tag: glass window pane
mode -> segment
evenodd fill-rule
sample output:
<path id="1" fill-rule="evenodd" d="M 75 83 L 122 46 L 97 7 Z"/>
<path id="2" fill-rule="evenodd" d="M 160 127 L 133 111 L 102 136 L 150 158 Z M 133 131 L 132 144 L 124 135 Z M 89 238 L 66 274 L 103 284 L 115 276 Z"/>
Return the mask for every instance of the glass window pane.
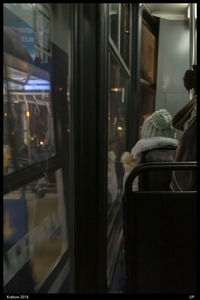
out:
<path id="1" fill-rule="evenodd" d="M 110 35 L 113 41 L 117 48 L 121 47 L 120 46 L 119 36 L 120 34 L 119 25 L 120 27 L 120 4 L 116 3 L 111 3 L 113 4 L 109 4 L 109 19 L 110 31 Z"/>
<path id="2" fill-rule="evenodd" d="M 144 84 L 141 84 L 141 88 L 140 91 L 141 95 L 140 110 L 140 117 L 139 136 L 139 140 L 141 137 L 141 130 L 144 120 L 152 114 L 155 110 L 155 99 L 156 91 L 150 87 Z"/>
<path id="3" fill-rule="evenodd" d="M 122 201 L 123 180 L 124 172 L 122 164 L 120 161 L 122 155 L 126 150 L 126 111 L 129 83 L 129 78 L 120 67 L 111 53 L 109 57 L 110 61 L 109 65 L 110 69 L 109 98 L 108 103 L 108 182 L 107 180 L 108 188 L 108 212 L 107 216 L 108 224 L 107 236 L 108 240 L 107 253 L 107 275 L 108 285 L 109 285 L 114 271 L 114 267 L 118 256 L 121 244 L 122 234 Z"/>
<path id="4" fill-rule="evenodd" d="M 28 292 L 37 291 L 43 281 L 59 260 L 63 253 L 67 249 L 68 245 L 66 227 L 66 217 L 63 196 L 62 171 L 57 170 L 21 188 L 4 195 L 4 280 L 5 292 Z M 20 276 L 22 273 L 24 276 Z"/>
<path id="5" fill-rule="evenodd" d="M 152 84 L 155 84 L 156 78 L 156 41 L 155 37 L 149 29 L 143 24 L 142 25 L 142 29 L 141 48 L 141 78 L 142 78 Z"/>
<path id="6" fill-rule="evenodd" d="M 117 185 L 118 189 L 122 187 L 123 170 L 120 162 L 120 158 L 126 148 L 126 109 L 128 93 L 129 81 L 129 77 L 125 74 L 117 63 L 113 56 L 110 55 L 110 88 L 109 92 L 108 115 L 108 142 L 109 150 L 108 162 L 110 161 L 115 162 L 116 175 L 118 184 Z M 109 203 L 113 203 L 115 199 L 116 192 L 112 192 L 112 196 L 109 197 Z"/>
<path id="7" fill-rule="evenodd" d="M 10 177 L 6 175 L 6 190 L 10 192 L 4 196 L 4 291 L 10 293 L 27 293 L 38 290 L 44 284 L 45 292 L 57 292 L 62 288 L 66 293 L 71 287 L 62 283 L 68 279 L 69 260 L 66 261 L 68 254 L 68 234 L 66 224 L 66 207 L 71 201 L 71 189 L 63 190 L 63 179 L 65 183 L 65 187 L 69 185 L 69 179 L 67 175 L 73 167 L 65 153 L 65 159 L 61 170 L 57 164 L 59 160 L 48 160 L 56 154 L 55 149 L 55 143 L 54 124 L 59 132 L 59 137 L 65 145 L 67 153 L 71 146 L 69 137 L 71 126 L 70 117 L 72 61 L 73 5 L 62 3 L 45 4 L 35 3 L 4 3 L 4 73 L 3 94 L 4 107 L 3 141 L 4 175 L 9 174 L 19 169 L 35 163 L 35 166 L 24 170 L 18 181 L 17 172 L 11 176 L 13 180 L 10 185 Z M 51 171 L 45 171 L 42 179 L 38 178 L 26 185 L 23 180 L 27 173 L 40 177 L 43 159 L 47 170 L 49 165 Z M 58 115 L 58 125 L 53 123 L 53 113 Z M 50 287 L 52 276 L 58 276 L 57 280 Z M 66 271 L 62 278 L 62 270 L 56 269 L 59 264 Z M 17 182 L 19 188 L 13 191 L 13 184 Z M 73 215 L 69 219 L 73 219 Z"/>
<path id="8" fill-rule="evenodd" d="M 36 162 L 52 157 L 55 153 L 55 147 L 51 100 L 51 54 L 50 19 L 48 8 L 44 5 L 27 3 L 20 4 L 4 4 L 4 87 L 3 91 L 4 113 L 3 124 L 4 130 L 3 134 L 4 154 L 4 174 L 8 174 L 18 169 Z"/>
<path id="9" fill-rule="evenodd" d="M 121 54 L 127 66 L 129 67 L 130 53 L 130 36 L 131 32 L 130 25 L 130 4 L 126 3 L 121 3 L 121 33 L 120 50 Z"/>

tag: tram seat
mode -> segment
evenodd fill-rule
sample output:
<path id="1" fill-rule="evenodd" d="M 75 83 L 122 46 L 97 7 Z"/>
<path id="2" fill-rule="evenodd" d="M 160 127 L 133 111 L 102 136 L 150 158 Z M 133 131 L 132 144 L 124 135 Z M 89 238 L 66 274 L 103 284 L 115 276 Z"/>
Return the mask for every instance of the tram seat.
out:
<path id="1" fill-rule="evenodd" d="M 139 190 L 152 190 L 156 191 L 166 190 L 164 191 L 170 190 L 171 175 L 171 171 L 170 170 L 166 170 L 156 171 L 152 170 L 140 174 L 139 179 Z M 175 161 L 175 159 L 176 147 L 172 147 L 168 148 L 165 148 L 153 149 L 145 152 L 141 163 L 160 162 L 171 162 Z"/>
<path id="2" fill-rule="evenodd" d="M 146 171 L 155 171 L 192 170 L 196 168 L 196 162 L 181 162 L 169 163 L 147 163 L 139 165 L 130 173 L 125 182 L 124 207 L 124 217 L 125 255 L 126 281 L 126 293 L 195 293 L 197 288 L 196 279 L 196 272 L 197 246 L 196 235 L 197 231 L 196 208 L 197 204 L 196 191 L 173 192 L 171 191 L 132 191 L 132 183 L 135 177 Z M 158 180 L 156 175 L 153 180 Z"/>

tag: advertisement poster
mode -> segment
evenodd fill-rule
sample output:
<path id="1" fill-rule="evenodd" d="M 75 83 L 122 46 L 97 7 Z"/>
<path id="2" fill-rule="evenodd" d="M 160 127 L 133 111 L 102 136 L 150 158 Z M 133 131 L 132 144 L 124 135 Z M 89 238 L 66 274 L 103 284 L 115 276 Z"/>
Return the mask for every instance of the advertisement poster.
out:
<path id="1" fill-rule="evenodd" d="M 36 181 L 31 183 L 24 188 L 11 192 L 4 197 L 4 282 L 5 292 L 28 292 L 37 291 L 41 285 L 48 276 L 59 260 L 62 257 L 63 251 L 66 251 L 67 243 L 66 241 L 67 237 L 63 229 L 66 228 L 65 220 L 63 215 L 64 211 L 62 205 L 62 191 L 58 190 L 55 180 L 55 174 L 49 181 L 44 177 Z"/>

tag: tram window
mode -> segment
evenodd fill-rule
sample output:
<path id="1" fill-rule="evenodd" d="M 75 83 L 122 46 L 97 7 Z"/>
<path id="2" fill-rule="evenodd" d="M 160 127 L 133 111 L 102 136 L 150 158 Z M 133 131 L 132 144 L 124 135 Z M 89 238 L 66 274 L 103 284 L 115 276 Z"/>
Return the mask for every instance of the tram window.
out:
<path id="1" fill-rule="evenodd" d="M 4 149 L 9 149 L 9 156 L 5 151 L 4 156 L 4 174 L 11 173 L 17 169 L 21 168 L 36 162 L 49 158 L 55 154 L 55 147 L 53 123 L 51 105 L 51 88 L 50 77 L 51 73 L 50 66 L 51 55 L 50 38 L 50 21 L 47 8 L 43 5 L 39 5 L 25 3 L 17 4 L 10 4 L 8 3 L 4 5 L 4 100 L 4 116 L 3 120 L 4 132 Z"/>
<path id="2" fill-rule="evenodd" d="M 130 60 L 130 37 L 131 33 L 130 22 L 130 14 L 131 10 L 130 8 L 130 4 L 126 3 L 122 3 L 121 6 L 121 31 L 120 40 L 121 38 L 120 45 L 120 51 L 123 58 L 127 66 L 129 66 Z"/>
<path id="3" fill-rule="evenodd" d="M 123 167 L 120 161 L 120 158 L 123 152 L 126 151 L 126 124 L 125 120 L 129 83 L 129 77 L 121 68 L 112 54 L 110 52 L 109 57 L 109 72 L 110 76 L 109 85 L 108 114 L 108 174 L 107 178 L 108 194 L 108 201 L 107 224 L 108 222 L 107 235 L 108 240 L 107 249 L 107 284 L 110 285 L 114 269 L 121 245 L 122 231 L 122 204 L 121 200 L 123 181 Z"/>
<path id="4" fill-rule="evenodd" d="M 109 204 L 114 203 L 117 193 L 117 191 L 121 186 L 123 174 L 123 168 L 121 168 L 120 158 L 126 146 L 126 124 L 125 120 L 126 112 L 126 107 L 128 92 L 128 78 L 122 70 L 115 60 L 111 54 L 110 56 L 110 89 L 109 93 L 108 116 L 108 145 L 109 149 L 108 158 L 109 165 L 108 172 L 116 172 L 116 177 L 108 173 L 109 177 L 112 181 L 116 178 L 116 182 L 108 182 L 108 187 L 112 185 L 112 189 L 108 191 Z M 113 163 L 116 166 L 113 169 Z"/>
<path id="5" fill-rule="evenodd" d="M 155 99 L 156 91 L 152 88 L 147 85 L 143 84 L 141 84 L 141 107 L 140 120 L 139 137 L 140 140 L 141 136 L 141 128 L 145 119 L 152 114 L 155 110 Z"/>
<path id="6" fill-rule="evenodd" d="M 156 41 L 155 37 L 149 29 L 143 23 L 142 26 L 142 30 L 141 49 L 141 78 L 145 80 L 151 84 L 155 84 L 156 78 L 156 46 Z"/>
<path id="7" fill-rule="evenodd" d="M 44 279 L 59 260 L 63 252 L 67 249 L 68 245 L 66 236 L 65 211 L 62 191 L 63 187 L 62 182 L 62 172 L 60 169 L 55 172 L 50 172 L 44 177 L 32 182 L 27 185 L 4 195 L 4 284 L 8 290 L 10 281 L 16 280 L 20 285 L 18 290 L 26 289 L 26 279 L 35 291 L 39 288 Z M 17 279 L 18 273 L 24 267 L 23 277 Z M 18 287 L 15 284 L 15 289 Z"/>
<path id="8" fill-rule="evenodd" d="M 119 50 L 120 44 L 120 39 L 119 41 L 120 31 L 120 4 L 116 3 L 112 3 L 110 4 L 109 5 L 109 13 L 110 35 L 114 43 Z"/>

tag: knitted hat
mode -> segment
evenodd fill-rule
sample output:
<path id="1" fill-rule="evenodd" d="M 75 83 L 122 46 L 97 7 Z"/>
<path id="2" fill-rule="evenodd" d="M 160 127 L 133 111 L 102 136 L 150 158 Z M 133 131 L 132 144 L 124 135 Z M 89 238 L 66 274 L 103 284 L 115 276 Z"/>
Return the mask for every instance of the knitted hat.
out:
<path id="1" fill-rule="evenodd" d="M 143 124 L 141 133 L 142 137 L 143 138 L 147 138 L 159 136 L 163 137 L 174 138 L 176 137 L 175 130 L 172 125 L 172 117 L 168 112 L 166 109 L 161 109 L 156 111 L 146 119 L 145 120 Z"/>

